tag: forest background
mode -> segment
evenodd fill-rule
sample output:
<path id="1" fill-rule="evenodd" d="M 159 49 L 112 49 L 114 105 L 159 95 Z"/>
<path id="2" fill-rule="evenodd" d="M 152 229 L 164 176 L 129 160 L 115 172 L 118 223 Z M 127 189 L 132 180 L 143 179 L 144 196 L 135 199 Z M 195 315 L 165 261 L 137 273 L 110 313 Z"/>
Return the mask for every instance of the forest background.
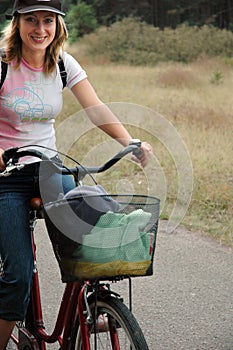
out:
<path id="1" fill-rule="evenodd" d="M 138 104 L 159 112 L 172 123 L 183 139 L 190 155 L 194 173 L 194 184 L 191 202 L 182 223 L 191 230 L 198 230 L 203 234 L 210 235 L 221 243 L 233 246 L 233 223 L 232 219 L 233 209 L 233 144 L 232 140 L 233 128 L 233 99 L 232 95 L 233 85 L 233 0 L 217 1 L 200 0 L 194 1 L 153 0 L 149 1 L 106 1 L 102 0 L 84 1 L 62 0 L 64 10 L 68 13 L 65 18 L 70 34 L 68 49 L 85 68 L 100 97 L 106 102 L 121 101 Z M 177 170 L 172 159 L 163 147 L 141 131 L 138 136 L 136 131 L 134 136 L 151 141 L 166 175 L 167 187 L 166 201 L 160 217 L 168 219 L 174 204 L 177 187 Z M 64 96 L 66 102 L 57 121 L 57 125 L 76 112 L 79 107 L 71 95 L 65 89 Z M 6 25 L 5 12 L 11 12 L 13 1 L 0 0 L 0 30 Z M 143 184 L 143 174 L 136 166 L 133 173 L 141 191 Z M 114 172 L 116 176 L 129 174 L 128 164 Z M 106 190 L 111 191 L 114 179 L 104 178 Z M 79 151 L 87 152 L 86 145 L 91 143 L 84 139 Z M 103 136 L 96 135 L 92 139 L 94 143 Z"/>
<path id="2" fill-rule="evenodd" d="M 183 23 L 200 26 L 205 24 L 212 25 L 222 29 L 232 30 L 233 26 L 233 0 L 199 0 L 195 1 L 189 0 L 135 0 L 121 0 L 117 1 L 107 0 L 62 0 L 62 5 L 65 12 L 75 11 L 79 6 L 79 12 L 83 11 L 83 15 L 93 13 L 98 25 L 110 25 L 120 19 L 130 16 L 138 17 L 145 22 L 161 29 L 168 27 L 174 28 Z M 0 23 L 4 23 L 4 13 L 12 8 L 14 1 L 4 0 L 0 0 Z"/>

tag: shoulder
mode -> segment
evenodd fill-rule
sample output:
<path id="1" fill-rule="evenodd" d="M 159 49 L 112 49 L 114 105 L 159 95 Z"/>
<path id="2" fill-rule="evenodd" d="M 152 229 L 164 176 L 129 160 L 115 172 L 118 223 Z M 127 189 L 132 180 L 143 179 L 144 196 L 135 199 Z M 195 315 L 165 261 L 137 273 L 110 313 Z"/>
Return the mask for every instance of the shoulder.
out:
<path id="1" fill-rule="evenodd" d="M 69 68 L 69 66 L 77 65 L 81 67 L 81 65 L 79 63 L 72 55 L 65 51 L 64 51 L 60 54 L 60 58 L 63 60 L 66 67 Z"/>
<path id="2" fill-rule="evenodd" d="M 87 75 L 85 71 L 76 59 L 71 55 L 65 51 L 61 53 L 60 56 L 64 63 L 65 70 L 67 74 L 67 87 L 71 89 L 76 83 L 87 77 Z"/>

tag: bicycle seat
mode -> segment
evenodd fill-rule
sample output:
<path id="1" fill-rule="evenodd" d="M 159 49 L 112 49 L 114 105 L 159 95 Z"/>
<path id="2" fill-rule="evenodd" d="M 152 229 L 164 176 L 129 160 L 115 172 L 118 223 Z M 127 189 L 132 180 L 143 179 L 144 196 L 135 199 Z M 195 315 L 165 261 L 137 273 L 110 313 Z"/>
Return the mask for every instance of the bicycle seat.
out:
<path id="1" fill-rule="evenodd" d="M 33 197 L 35 198 L 32 198 L 29 202 L 30 211 L 35 213 L 36 211 L 36 218 L 40 219 L 43 218 L 44 218 L 43 211 L 43 206 L 42 199 L 38 197 Z"/>
<path id="2" fill-rule="evenodd" d="M 41 198 L 35 197 L 31 199 L 29 203 L 30 209 L 35 210 L 40 210 L 42 206 L 42 202 Z"/>

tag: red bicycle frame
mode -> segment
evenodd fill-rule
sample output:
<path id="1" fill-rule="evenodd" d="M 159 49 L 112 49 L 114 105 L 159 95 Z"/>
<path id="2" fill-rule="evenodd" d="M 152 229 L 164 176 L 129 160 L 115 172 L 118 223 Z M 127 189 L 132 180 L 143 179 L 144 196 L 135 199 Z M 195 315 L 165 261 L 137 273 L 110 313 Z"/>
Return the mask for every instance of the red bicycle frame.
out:
<path id="1" fill-rule="evenodd" d="M 19 349 L 23 349 L 26 344 L 30 344 L 31 347 L 36 350 L 46 350 L 46 343 L 54 343 L 57 341 L 62 349 L 68 350 L 70 347 L 72 328 L 77 317 L 80 315 L 80 326 L 82 330 L 82 340 L 86 350 L 90 350 L 90 346 L 88 334 L 88 328 L 85 323 L 83 295 L 87 283 L 82 285 L 78 282 L 67 283 L 65 287 L 53 333 L 50 335 L 46 332 L 43 319 L 40 289 L 38 271 L 36 267 L 36 246 L 34 238 L 34 226 L 32 222 L 31 228 L 32 244 L 35 265 L 35 269 L 33 279 L 31 290 L 31 304 L 33 319 L 31 320 L 31 315 L 28 315 L 33 324 L 33 332 L 31 332 L 24 326 L 18 328 L 19 332 L 19 336 L 17 338 L 15 334 L 10 335 L 12 340 L 17 345 Z M 26 316 L 25 324 L 26 326 L 29 321 Z"/>

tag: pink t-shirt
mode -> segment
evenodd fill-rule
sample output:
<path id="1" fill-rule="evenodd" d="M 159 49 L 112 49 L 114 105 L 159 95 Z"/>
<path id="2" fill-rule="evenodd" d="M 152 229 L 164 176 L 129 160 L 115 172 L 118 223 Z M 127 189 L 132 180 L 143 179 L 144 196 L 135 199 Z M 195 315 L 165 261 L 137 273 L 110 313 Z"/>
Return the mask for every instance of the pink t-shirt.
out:
<path id="1" fill-rule="evenodd" d="M 5 149 L 12 147 L 16 147 L 30 145 L 40 145 L 56 149 L 56 143 L 54 126 L 55 118 L 61 111 L 63 102 L 62 94 L 63 88 L 58 65 L 56 70 L 48 76 L 43 73 L 42 69 L 35 69 L 28 65 L 26 61 L 22 60 L 19 69 L 14 69 L 14 63 L 9 64 L 6 78 L 0 92 L 0 148 Z M 70 89 L 77 83 L 87 77 L 86 73 L 75 59 L 65 51 L 62 56 L 67 74 L 67 87 Z M 47 151 L 47 156 L 54 156 L 53 152 Z M 1 64 L 0 66 L 0 77 L 1 75 Z"/>

